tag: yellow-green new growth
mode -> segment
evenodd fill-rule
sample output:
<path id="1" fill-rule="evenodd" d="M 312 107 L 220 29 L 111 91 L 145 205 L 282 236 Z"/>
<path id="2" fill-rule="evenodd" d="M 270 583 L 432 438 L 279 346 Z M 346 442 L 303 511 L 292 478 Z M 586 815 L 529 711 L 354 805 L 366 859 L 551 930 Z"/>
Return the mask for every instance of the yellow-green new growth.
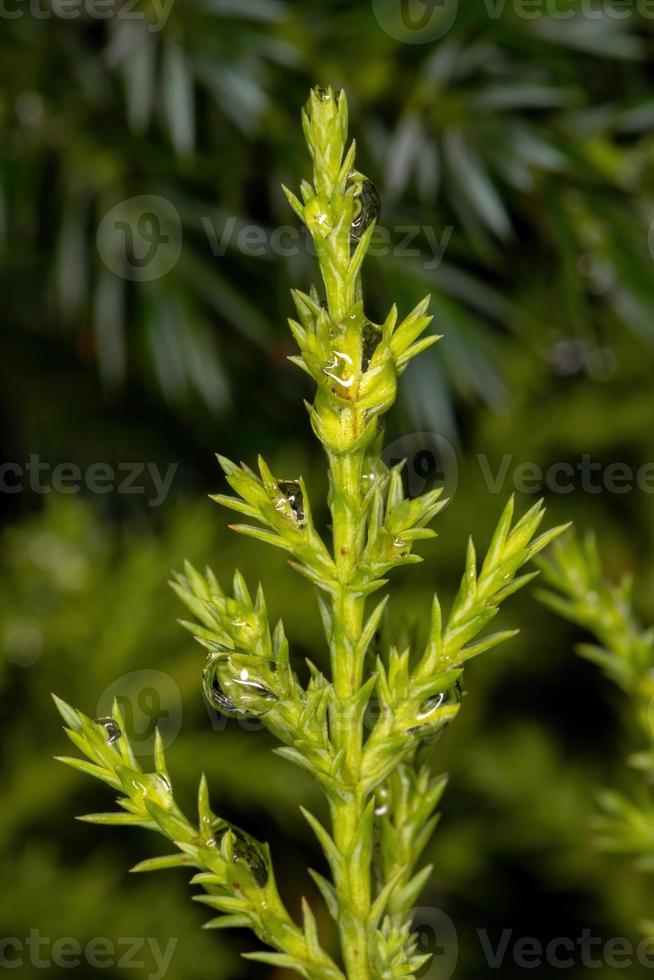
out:
<path id="1" fill-rule="evenodd" d="M 292 922 L 277 893 L 269 849 L 210 812 L 204 779 L 200 791 L 199 824 L 191 824 L 176 806 L 159 741 L 153 772 L 142 773 L 131 755 L 126 734 L 107 736 L 106 719 L 94 722 L 60 702 L 71 739 L 90 761 L 62 760 L 103 780 L 121 793 L 118 802 L 124 811 L 94 819 L 145 826 L 172 838 L 181 853 L 140 867 L 147 870 L 189 864 L 202 870 L 193 880 L 208 891 L 201 899 L 226 915 L 209 926 L 247 926 L 274 951 L 251 954 L 255 960 L 292 969 L 310 980 L 411 980 L 425 964 L 412 931 L 412 909 L 432 870 L 417 865 L 438 820 L 435 812 L 446 782 L 415 761 L 420 744 L 436 737 L 460 710 L 462 664 L 512 635 L 511 630 L 479 637 L 494 617 L 501 602 L 533 577 L 518 571 L 562 529 L 535 536 L 544 514 L 539 503 L 513 525 L 513 501 L 506 506 L 480 569 L 471 541 L 460 589 L 447 618 L 435 596 L 426 649 L 371 650 L 385 611 L 386 598 L 367 610 L 368 597 L 385 586 L 391 569 L 420 561 L 413 546 L 435 535 L 428 525 L 446 503 L 437 489 L 412 500 L 405 495 L 401 465 L 388 469 L 381 459 L 384 421 L 396 398 L 398 379 L 411 359 L 439 338 L 429 332 L 428 297 L 402 320 L 394 306 L 380 325 L 366 316 L 360 270 L 374 230 L 380 200 L 370 180 L 355 168 L 355 145 L 347 146 L 347 105 L 344 93 L 315 88 L 301 116 L 313 167 L 312 180 L 301 183 L 300 197 L 285 189 L 287 199 L 314 239 L 324 289 L 293 293 L 297 317 L 289 322 L 300 353 L 291 359 L 316 382 L 315 396 L 308 409 L 312 427 L 328 458 L 331 537 L 315 525 L 308 489 L 301 477 L 278 476 L 260 458 L 257 471 L 218 457 L 233 494 L 213 498 L 246 519 L 233 529 L 288 551 L 292 567 L 315 584 L 331 666 L 327 673 L 312 665 L 308 686 L 299 684 L 282 624 L 271 627 L 261 585 L 253 598 L 238 571 L 228 596 L 209 569 L 204 576 L 188 564 L 172 585 L 195 619 L 185 624 L 209 653 L 202 680 L 208 702 L 227 716 L 256 715 L 281 743 L 278 753 L 312 773 L 326 797 L 325 820 L 302 809 L 323 849 L 329 874 L 311 872 L 340 934 L 340 952 L 323 950 L 312 913 L 305 901 L 302 927 Z"/>

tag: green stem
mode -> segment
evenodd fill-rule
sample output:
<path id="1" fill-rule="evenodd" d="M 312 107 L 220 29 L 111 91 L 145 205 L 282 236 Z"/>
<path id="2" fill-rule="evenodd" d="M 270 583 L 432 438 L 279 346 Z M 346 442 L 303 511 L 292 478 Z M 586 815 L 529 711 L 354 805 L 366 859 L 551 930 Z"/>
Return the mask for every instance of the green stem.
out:
<path id="1" fill-rule="evenodd" d="M 336 701 L 332 716 L 332 736 L 335 749 L 344 751 L 344 769 L 349 790 L 344 797 L 332 801 L 331 810 L 334 841 L 344 860 L 344 870 L 336 884 L 340 906 L 340 933 L 343 956 L 349 980 L 370 980 L 370 970 L 367 937 L 367 922 L 371 906 L 370 863 L 368 850 L 355 848 L 367 800 L 361 788 L 361 762 L 363 738 L 362 719 L 355 707 L 355 700 L 361 686 L 363 665 L 359 650 L 359 641 L 362 631 L 365 601 L 352 587 L 351 583 L 363 546 L 363 519 L 361 495 L 362 456 L 359 452 L 330 458 L 334 552 L 340 585 L 333 602 L 332 672 Z"/>

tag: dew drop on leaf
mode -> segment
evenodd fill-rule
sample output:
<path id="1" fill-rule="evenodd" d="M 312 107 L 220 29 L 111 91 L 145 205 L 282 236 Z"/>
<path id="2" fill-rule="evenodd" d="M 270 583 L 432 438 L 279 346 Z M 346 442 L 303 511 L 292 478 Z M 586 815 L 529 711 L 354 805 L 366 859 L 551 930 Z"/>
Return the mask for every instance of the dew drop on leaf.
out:
<path id="1" fill-rule="evenodd" d="M 379 327 L 367 322 L 363 328 L 361 338 L 362 342 L 361 355 L 361 371 L 365 373 L 368 369 L 373 356 L 381 340 L 382 332 Z"/>
<path id="2" fill-rule="evenodd" d="M 203 690 L 207 701 L 226 717 L 238 717 L 248 714 L 259 717 L 272 707 L 272 703 L 278 700 L 275 694 L 245 668 L 235 671 L 230 668 L 230 658 L 224 653 L 209 655 L 202 677 Z M 263 706 L 261 701 L 269 702 L 268 706 Z"/>
<path id="3" fill-rule="evenodd" d="M 216 817 L 211 830 L 212 836 L 206 843 L 209 847 L 219 847 L 226 833 L 231 832 L 233 839 L 232 851 L 234 863 L 242 862 L 246 865 L 256 884 L 259 888 L 263 888 L 267 885 L 269 874 L 267 857 L 263 846 L 254 838 L 245 831 L 231 824 L 227 821 Z"/>
<path id="4" fill-rule="evenodd" d="M 445 692 L 439 692 L 439 693 L 431 696 L 424 701 L 416 718 L 421 721 L 429 717 L 442 706 L 446 698 Z"/>
<path id="5" fill-rule="evenodd" d="M 204 695 L 208 702 L 222 714 L 228 717 L 238 717 L 240 713 L 233 701 L 224 695 L 220 687 L 217 672 L 217 662 L 218 658 L 214 655 L 210 655 L 202 674 L 202 684 Z"/>
<path id="6" fill-rule="evenodd" d="M 257 841 L 244 831 L 234 827 L 233 832 L 235 837 L 234 852 L 234 861 L 243 860 L 259 888 L 264 888 L 268 881 L 268 868 L 266 856 L 263 848 Z"/>
<path id="7" fill-rule="evenodd" d="M 350 356 L 343 352 L 335 350 L 331 352 L 329 360 L 323 369 L 323 373 L 340 387 L 347 390 L 353 385 L 354 379 L 354 375 L 352 372 L 352 360 Z M 334 392 L 348 398 L 347 391 L 343 392 Z"/>
<path id="8" fill-rule="evenodd" d="M 99 725 L 104 731 L 107 744 L 112 744 L 122 737 L 122 731 L 118 723 L 112 717 L 96 718 L 95 724 Z"/>
<path id="9" fill-rule="evenodd" d="M 385 787 L 381 787 L 377 792 L 375 798 L 375 807 L 374 812 L 376 816 L 380 817 L 385 816 L 388 812 L 388 791 Z"/>
<path id="10" fill-rule="evenodd" d="M 358 241 L 372 222 L 378 219 L 381 207 L 379 195 L 373 182 L 357 171 L 352 171 L 349 176 L 349 182 L 354 185 L 354 210 L 350 233 L 352 239 Z"/>
<path id="11" fill-rule="evenodd" d="M 333 100 L 333 91 L 330 89 L 317 85 L 319 86 L 314 86 L 313 91 L 318 98 L 323 102 L 328 102 Z"/>
<path id="12" fill-rule="evenodd" d="M 293 481 L 283 481 L 278 483 L 278 489 L 285 501 L 287 501 L 299 525 L 302 526 L 305 520 L 304 500 L 300 482 L 293 479 Z"/>

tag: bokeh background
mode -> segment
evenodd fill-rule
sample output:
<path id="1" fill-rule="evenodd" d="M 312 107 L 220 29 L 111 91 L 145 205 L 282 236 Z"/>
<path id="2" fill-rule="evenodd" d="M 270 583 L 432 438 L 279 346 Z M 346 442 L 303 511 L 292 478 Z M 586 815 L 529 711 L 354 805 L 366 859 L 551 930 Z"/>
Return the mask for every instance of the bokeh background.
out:
<path id="1" fill-rule="evenodd" d="M 218 811 L 272 842 L 281 886 L 293 909 L 305 893 L 319 903 L 304 867 L 322 863 L 297 803 L 319 804 L 312 781 L 273 754 L 265 733 L 210 718 L 200 694 L 201 652 L 175 621 L 181 610 L 166 580 L 184 559 L 210 563 L 225 582 L 238 562 L 249 581 L 264 580 L 272 612 L 283 617 L 297 657 L 324 658 L 314 598 L 279 556 L 228 532 L 228 517 L 206 498 L 223 487 L 213 452 L 251 462 L 260 450 L 280 473 L 306 475 L 316 497 L 324 488 L 323 466 L 301 405 L 311 388 L 289 361 L 289 286 L 307 287 L 317 273 L 308 249 L 274 238 L 275 229 L 295 223 L 279 187 L 309 175 L 298 112 L 312 83 L 346 85 L 361 167 L 378 186 L 389 244 L 367 263 L 365 286 L 369 313 L 380 319 L 394 300 L 405 312 L 429 290 L 440 342 L 409 371 L 387 430 L 394 454 L 408 453 L 413 485 L 444 478 L 452 497 L 423 565 L 395 578 L 392 611 L 408 627 L 423 623 L 434 587 L 449 599 L 457 586 L 468 532 L 485 545 L 520 464 L 573 466 L 563 492 L 538 477 L 517 502 L 524 510 L 543 482 L 551 519 L 596 528 L 609 573 L 635 572 L 639 613 L 654 619 L 654 479 L 637 484 L 636 473 L 654 460 L 654 198 L 654 12 L 646 3 L 444 0 L 442 4 L 292 0 L 174 0 L 135 4 L 7 0 L 0 13 L 0 397 L 3 475 L 0 556 L 0 669 L 2 789 L 0 808 L 0 936 L 25 940 L 38 929 L 45 961 L 57 939 L 111 939 L 177 940 L 167 978 L 286 978 L 285 972 L 246 965 L 238 954 L 254 947 L 247 935 L 208 933 L 183 875 L 128 876 L 129 866 L 166 848 L 143 833 L 75 824 L 73 815 L 111 808 L 108 792 L 51 760 L 69 749 L 48 695 L 53 690 L 89 714 L 100 713 L 108 689 L 126 698 L 144 752 L 153 719 L 169 724 L 170 762 L 182 802 L 191 808 L 200 770 L 207 771 Z M 654 909 L 654 888 L 623 858 L 609 858 L 592 847 L 589 823 L 601 785 L 629 786 L 623 758 L 636 745 L 621 696 L 572 650 L 582 635 L 521 594 L 501 616 L 522 634 L 467 671 L 467 696 L 458 722 L 431 751 L 435 766 L 452 774 L 430 856 L 436 869 L 422 901 L 426 940 L 440 909 L 456 923 L 459 980 L 492 976 L 477 931 L 486 929 L 494 946 L 509 929 L 513 938 L 638 937 L 636 922 Z M 152 955 L 137 954 L 143 965 L 44 967 L 25 945 L 19 976 L 147 978 L 156 975 Z M 631 486 L 607 490 L 605 469 L 616 462 L 631 468 Z M 98 493 L 85 474 L 99 463 L 115 474 Z M 162 500 L 153 489 L 153 468 L 174 476 Z M 57 470 L 62 462 L 80 468 L 80 486 Z M 506 955 L 502 980 L 525 973 Z M 150 465 L 121 488 L 128 464 Z M 576 468 L 585 456 L 595 465 L 590 479 Z M 585 977 L 580 957 L 566 975 Z M 605 964 L 593 976 L 614 976 Z"/>

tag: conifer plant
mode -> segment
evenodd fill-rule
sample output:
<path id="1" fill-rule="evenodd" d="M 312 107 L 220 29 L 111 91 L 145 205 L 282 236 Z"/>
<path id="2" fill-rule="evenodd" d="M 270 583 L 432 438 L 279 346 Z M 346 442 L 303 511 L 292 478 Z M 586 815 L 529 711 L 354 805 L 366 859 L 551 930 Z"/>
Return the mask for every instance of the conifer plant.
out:
<path id="1" fill-rule="evenodd" d="M 277 890 L 269 847 L 214 813 L 205 776 L 200 779 L 197 817 L 189 820 L 176 803 L 160 737 L 156 741 L 153 771 L 144 771 L 133 754 L 117 706 L 112 717 L 93 720 L 57 699 L 69 737 L 85 758 L 62 758 L 66 763 L 107 783 L 118 793 L 118 811 L 81 818 L 94 823 L 138 826 L 158 831 L 174 843 L 175 853 L 138 864 L 137 872 L 188 866 L 204 892 L 197 899 L 219 913 L 208 926 L 250 928 L 269 950 L 249 953 L 249 959 L 293 970 L 310 980 L 408 980 L 425 967 L 412 930 L 412 909 L 432 870 L 418 864 L 438 820 L 435 812 L 446 782 L 417 760 L 420 744 L 434 738 L 460 711 L 463 664 L 511 636 L 513 631 L 484 633 L 503 601 L 537 574 L 519 570 L 561 531 L 558 527 L 535 536 L 544 514 L 539 502 L 514 524 L 512 500 L 506 505 L 480 568 L 470 540 L 460 587 L 447 617 L 434 596 L 427 642 L 422 649 L 392 649 L 372 655 L 387 599 L 368 601 L 385 587 L 391 569 L 420 561 L 413 547 L 436 534 L 427 526 L 445 504 L 439 488 L 411 500 L 404 494 L 402 464 L 388 468 L 381 459 L 384 421 L 395 400 L 398 380 L 412 358 L 439 339 L 429 332 L 428 297 L 401 320 L 394 305 L 381 325 L 371 322 L 364 311 L 360 272 L 375 226 L 380 201 L 372 182 L 355 168 L 355 144 L 347 145 L 348 113 L 345 93 L 314 87 L 301 117 L 313 168 L 312 180 L 301 183 L 300 197 L 284 189 L 291 206 L 314 240 L 322 281 L 321 289 L 293 293 L 297 317 L 289 322 L 300 353 L 291 359 L 314 380 L 316 392 L 307 414 L 328 461 L 330 533 L 315 526 L 306 482 L 274 474 L 260 458 L 257 471 L 218 457 L 233 494 L 214 498 L 241 516 L 232 529 L 289 552 L 291 566 L 315 586 L 331 663 L 327 673 L 310 663 L 310 678 L 304 687 L 295 674 L 282 622 L 271 628 L 261 585 L 252 596 L 238 571 L 229 595 L 209 569 L 203 575 L 188 564 L 172 585 L 195 619 L 186 625 L 209 653 L 202 680 L 208 702 L 227 716 L 257 715 L 281 744 L 278 753 L 310 771 L 327 800 L 324 817 L 302 810 L 326 856 L 324 872 L 310 871 L 338 928 L 340 951 L 324 949 L 311 908 L 303 901 L 301 925 L 290 916 Z"/>
<path id="2" fill-rule="evenodd" d="M 628 716 L 642 746 L 628 757 L 632 787 L 630 794 L 611 789 L 603 789 L 598 795 L 599 811 L 593 820 L 596 844 L 608 853 L 636 858 L 637 869 L 650 873 L 654 870 L 654 719 L 654 628 L 642 626 L 634 609 L 634 584 L 632 576 L 626 574 L 615 584 L 605 576 L 594 535 L 590 532 L 582 540 L 571 533 L 558 541 L 548 557 L 539 561 L 548 589 L 539 590 L 538 597 L 554 612 L 587 630 L 596 642 L 579 644 L 577 651 L 582 657 L 600 667 L 608 679 L 618 686 L 627 700 Z M 643 918 L 639 924 L 641 930 L 648 938 L 654 936 L 654 918 Z"/>

